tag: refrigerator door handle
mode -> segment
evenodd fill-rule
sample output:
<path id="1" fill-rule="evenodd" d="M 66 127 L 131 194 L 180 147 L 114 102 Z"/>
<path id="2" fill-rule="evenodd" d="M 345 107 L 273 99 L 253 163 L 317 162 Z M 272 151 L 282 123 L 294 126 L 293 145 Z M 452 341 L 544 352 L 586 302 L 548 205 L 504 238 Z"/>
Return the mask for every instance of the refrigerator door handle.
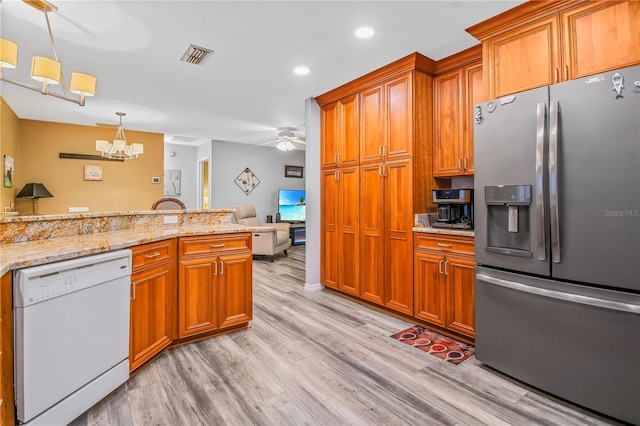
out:
<path id="1" fill-rule="evenodd" d="M 480 281 L 510 289 L 550 298 L 556 299 L 573 303 L 577 303 L 612 310 L 640 314 L 640 305 L 625 303 L 602 299 L 570 293 L 566 293 L 553 290 L 535 287 L 512 281 L 497 278 L 482 274 L 476 274 L 476 279 Z"/>
<path id="2" fill-rule="evenodd" d="M 541 262 L 546 260 L 545 214 L 544 185 L 544 144 L 546 133 L 546 104 L 543 102 L 537 102 L 537 121 L 536 144 L 536 161 L 535 165 L 536 181 L 535 203 L 537 222 L 537 244 L 538 258 Z"/>
<path id="3" fill-rule="evenodd" d="M 560 252 L 560 234 L 559 211 L 558 166 L 558 113 L 559 105 L 557 100 L 553 99 L 550 103 L 549 149 L 549 166 L 549 198 L 550 216 L 551 238 L 551 258 L 554 263 L 560 263 L 561 259 Z"/>

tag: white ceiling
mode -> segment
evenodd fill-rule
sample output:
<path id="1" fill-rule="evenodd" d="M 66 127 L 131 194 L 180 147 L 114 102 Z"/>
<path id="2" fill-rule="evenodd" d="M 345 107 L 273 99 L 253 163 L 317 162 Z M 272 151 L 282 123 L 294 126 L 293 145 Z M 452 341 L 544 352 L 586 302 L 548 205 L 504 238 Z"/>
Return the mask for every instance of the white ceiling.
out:
<path id="1" fill-rule="evenodd" d="M 293 127 L 297 135 L 304 135 L 304 103 L 306 98 L 317 96 L 415 51 L 438 60 L 479 43 L 464 29 L 519 4 L 523 1 L 122 1 L 53 1 L 59 11 L 49 15 L 58 55 L 67 83 L 72 70 L 94 74 L 98 79 L 96 96 L 88 98 L 83 107 L 3 82 L 0 86 L 0 94 L 20 118 L 95 126 L 96 122 L 117 122 L 116 111 L 125 111 L 124 128 L 195 139 L 199 141 L 216 140 L 254 144 L 262 144 L 277 136 L 278 128 Z M 0 0 L 1 36 L 19 44 L 19 68 L 3 70 L 5 77 L 27 83 L 37 83 L 29 78 L 32 55 L 53 56 L 43 14 L 19 0 Z M 198 66 L 179 60 L 190 43 L 215 50 Z M 360 26 L 371 26 L 376 32 L 372 38 L 364 40 L 355 38 L 354 31 Z M 294 75 L 293 68 L 304 64 L 312 70 L 307 76 Z"/>

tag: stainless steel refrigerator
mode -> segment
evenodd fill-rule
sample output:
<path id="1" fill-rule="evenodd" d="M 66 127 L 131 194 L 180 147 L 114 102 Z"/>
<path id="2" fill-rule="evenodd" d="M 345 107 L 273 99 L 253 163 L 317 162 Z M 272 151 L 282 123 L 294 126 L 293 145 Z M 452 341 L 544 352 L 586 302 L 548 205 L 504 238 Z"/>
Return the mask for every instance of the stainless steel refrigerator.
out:
<path id="1" fill-rule="evenodd" d="M 499 98 L 474 107 L 475 215 L 476 297 L 476 356 L 478 360 L 517 379 L 562 398 L 620 420 L 640 425 L 640 67 L 631 67 Z"/>

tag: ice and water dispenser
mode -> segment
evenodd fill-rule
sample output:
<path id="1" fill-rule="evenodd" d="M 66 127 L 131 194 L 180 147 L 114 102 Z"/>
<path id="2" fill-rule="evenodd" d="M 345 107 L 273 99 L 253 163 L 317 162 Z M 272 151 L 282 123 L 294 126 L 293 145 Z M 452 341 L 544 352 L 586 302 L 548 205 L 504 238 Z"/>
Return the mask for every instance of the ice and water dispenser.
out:
<path id="1" fill-rule="evenodd" d="M 532 189 L 531 185 L 500 185 L 498 186 L 485 186 L 484 191 L 485 203 L 487 207 L 487 251 L 515 256 L 532 257 L 531 249 L 530 216 L 531 195 Z"/>

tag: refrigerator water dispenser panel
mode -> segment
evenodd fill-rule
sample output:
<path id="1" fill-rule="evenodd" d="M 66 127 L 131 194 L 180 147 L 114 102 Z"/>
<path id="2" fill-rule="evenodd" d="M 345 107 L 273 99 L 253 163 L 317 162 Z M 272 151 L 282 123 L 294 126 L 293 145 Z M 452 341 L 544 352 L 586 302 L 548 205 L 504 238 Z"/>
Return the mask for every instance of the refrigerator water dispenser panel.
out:
<path id="1" fill-rule="evenodd" d="M 485 186 L 485 203 L 487 207 L 487 229 L 489 237 L 485 249 L 490 252 L 521 257 L 532 257 L 531 248 L 531 240 L 529 232 L 529 207 L 531 203 L 531 185 L 500 185 L 496 186 Z"/>

